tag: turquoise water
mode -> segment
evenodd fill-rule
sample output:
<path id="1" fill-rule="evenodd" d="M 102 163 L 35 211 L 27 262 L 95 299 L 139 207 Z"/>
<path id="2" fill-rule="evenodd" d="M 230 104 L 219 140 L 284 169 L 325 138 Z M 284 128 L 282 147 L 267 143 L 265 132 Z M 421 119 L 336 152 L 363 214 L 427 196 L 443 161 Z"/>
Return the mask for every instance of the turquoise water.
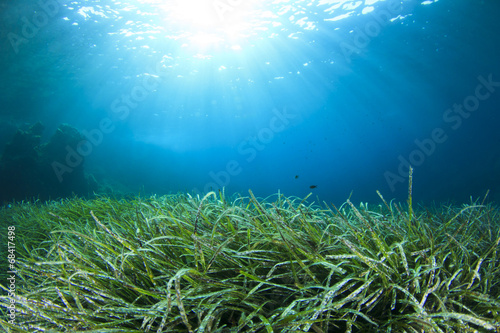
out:
<path id="1" fill-rule="evenodd" d="M 377 189 L 387 198 L 405 200 L 408 190 L 408 166 L 413 165 L 414 201 L 463 202 L 484 196 L 489 188 L 491 200 L 500 200 L 500 109 L 500 4 L 496 1 L 339 1 L 161 1 L 157 0 L 99 1 L 42 0 L 38 1 L 6 1 L 1 4 L 0 152 L 4 151 L 0 163 L 0 201 L 37 197 L 41 199 L 97 193 L 131 194 L 172 193 L 183 191 L 198 193 L 225 188 L 225 192 L 247 194 L 249 187 L 258 197 L 278 193 L 303 197 L 312 191 L 313 198 L 338 203 L 350 197 L 354 201 L 378 202 Z M 67 124 L 82 134 L 77 140 L 64 140 L 53 136 L 60 124 Z M 39 121 L 45 127 L 39 133 L 29 132 L 29 128 Z M 15 134 L 20 128 L 24 132 L 15 141 Z"/>

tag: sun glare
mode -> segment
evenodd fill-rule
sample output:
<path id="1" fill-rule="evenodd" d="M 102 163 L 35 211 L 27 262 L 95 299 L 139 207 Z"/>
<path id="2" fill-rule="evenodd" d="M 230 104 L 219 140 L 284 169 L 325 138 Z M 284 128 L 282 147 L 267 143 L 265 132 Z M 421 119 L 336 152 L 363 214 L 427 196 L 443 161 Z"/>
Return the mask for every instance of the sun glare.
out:
<path id="1" fill-rule="evenodd" d="M 212 1 L 194 0 L 182 0 L 178 2 L 176 7 L 173 12 L 173 17 L 180 22 L 194 29 L 212 30 L 223 26 L 223 16 L 219 17 L 218 13 L 212 5 Z"/>
<path id="2" fill-rule="evenodd" d="M 226 43 L 233 44 L 243 37 L 251 34 L 252 25 L 256 20 L 256 10 L 260 0 L 249 1 L 239 0 L 216 0 L 212 1 L 202 0 L 179 0 L 175 1 L 139 0 L 141 3 L 151 5 L 162 12 L 162 18 L 167 29 L 173 28 L 189 39 L 194 44 L 206 46 L 208 44 Z"/>

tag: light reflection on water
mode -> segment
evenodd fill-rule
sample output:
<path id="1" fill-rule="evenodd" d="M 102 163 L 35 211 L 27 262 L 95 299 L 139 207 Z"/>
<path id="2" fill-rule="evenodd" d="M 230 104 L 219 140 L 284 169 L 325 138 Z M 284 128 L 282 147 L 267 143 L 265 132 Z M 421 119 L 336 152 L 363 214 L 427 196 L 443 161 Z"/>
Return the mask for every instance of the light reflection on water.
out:
<path id="1" fill-rule="evenodd" d="M 359 19 L 380 8 L 395 2 L 405 4 L 414 1 L 376 0 L 357 1 L 335 0 L 305 1 L 304 0 L 290 1 L 277 0 L 273 1 L 256 0 L 252 1 L 218 0 L 209 1 L 201 0 L 183 0 L 171 1 L 149 0 L 129 0 L 128 2 L 114 1 L 104 5 L 99 1 L 93 5 L 91 0 L 80 5 L 76 2 L 67 7 L 74 10 L 80 15 L 74 17 L 75 22 L 82 18 L 87 21 L 101 22 L 105 20 L 114 20 L 112 26 L 116 29 L 108 32 L 110 34 L 119 34 L 144 43 L 167 39 L 176 41 L 181 45 L 198 47 L 202 49 L 214 44 L 223 47 L 239 47 L 243 44 L 255 42 L 255 40 L 285 36 L 289 38 L 306 38 L 307 32 L 344 29 L 349 32 L 348 19 Z"/>

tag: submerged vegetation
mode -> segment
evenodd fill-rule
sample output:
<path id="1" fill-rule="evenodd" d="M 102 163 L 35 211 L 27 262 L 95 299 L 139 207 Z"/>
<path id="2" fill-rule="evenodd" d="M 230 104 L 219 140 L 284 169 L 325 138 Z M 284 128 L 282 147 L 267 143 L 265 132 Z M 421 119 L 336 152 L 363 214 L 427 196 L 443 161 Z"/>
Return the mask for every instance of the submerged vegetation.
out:
<path id="1" fill-rule="evenodd" d="M 443 207 L 431 210 L 412 207 L 411 198 L 405 206 L 382 200 L 380 206 L 355 205 L 349 201 L 338 208 L 325 203 L 314 205 L 297 198 L 278 195 L 270 199 L 256 199 L 251 191 L 248 197 L 227 198 L 223 193 L 210 192 L 202 198 L 185 194 L 117 200 L 104 197 L 91 200 L 71 199 L 43 204 L 21 203 L 0 209 L 1 222 L 16 227 L 17 274 L 16 281 L 16 318 L 12 324 L 6 315 L 9 302 L 5 277 L 0 281 L 3 295 L 0 299 L 3 315 L 0 325 L 8 332 L 321 332 L 471 332 L 500 330 L 500 269 L 498 247 L 500 240 L 500 209 L 483 202 L 476 202 L 460 207 Z"/>

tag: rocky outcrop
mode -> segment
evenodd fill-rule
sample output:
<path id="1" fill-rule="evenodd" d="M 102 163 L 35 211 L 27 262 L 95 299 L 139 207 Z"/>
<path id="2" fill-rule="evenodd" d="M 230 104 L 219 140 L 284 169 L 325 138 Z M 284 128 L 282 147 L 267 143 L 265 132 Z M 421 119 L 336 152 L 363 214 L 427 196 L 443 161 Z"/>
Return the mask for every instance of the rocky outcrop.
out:
<path id="1" fill-rule="evenodd" d="M 68 152 L 85 139 L 76 129 L 66 124 L 61 125 L 46 143 L 41 143 L 41 137 L 44 131 L 44 127 L 39 121 L 27 130 L 18 130 L 9 143 L 5 146 L 4 151 L 0 159 L 0 203 L 17 200 L 26 200 L 37 199 L 44 200 L 72 196 L 86 196 L 93 193 L 97 186 L 93 177 L 87 177 L 84 172 L 84 162 L 83 156 L 77 165 L 73 165 L 70 172 L 65 172 L 63 178 L 54 166 L 65 165 Z"/>

